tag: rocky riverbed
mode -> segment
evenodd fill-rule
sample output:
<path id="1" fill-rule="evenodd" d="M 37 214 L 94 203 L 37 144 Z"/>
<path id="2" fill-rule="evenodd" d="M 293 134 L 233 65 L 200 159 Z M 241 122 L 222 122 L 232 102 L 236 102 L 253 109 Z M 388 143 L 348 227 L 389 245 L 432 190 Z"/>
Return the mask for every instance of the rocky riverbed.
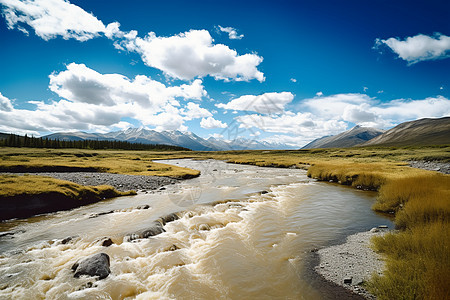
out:
<path id="1" fill-rule="evenodd" d="M 383 270 L 384 263 L 380 255 L 374 252 L 370 247 L 370 241 L 372 237 L 383 235 L 389 230 L 380 225 L 381 228 L 374 228 L 367 232 L 358 233 L 347 237 L 346 242 L 340 245 L 336 245 L 318 250 L 318 254 L 321 262 L 314 269 L 327 280 L 344 287 L 367 299 L 375 299 L 375 297 L 365 290 L 362 284 L 370 278 L 374 272 L 381 274 Z"/>
<path id="2" fill-rule="evenodd" d="M 78 184 L 94 186 L 97 185 L 110 185 L 120 191 L 126 191 L 133 190 L 137 192 L 143 192 L 160 189 L 165 185 L 177 183 L 179 181 L 173 178 L 157 176 L 129 175 L 107 173 L 85 172 L 47 172 L 43 173 L 25 173 L 30 175 L 47 176 L 58 179 L 70 181 Z M 4 173 L 2 174 L 24 175 L 24 173 Z"/>

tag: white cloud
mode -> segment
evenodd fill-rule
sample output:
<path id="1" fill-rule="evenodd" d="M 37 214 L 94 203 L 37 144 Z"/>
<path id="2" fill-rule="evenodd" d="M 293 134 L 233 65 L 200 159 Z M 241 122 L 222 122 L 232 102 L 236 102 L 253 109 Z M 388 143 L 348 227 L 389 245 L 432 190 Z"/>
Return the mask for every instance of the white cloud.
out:
<path id="1" fill-rule="evenodd" d="M 216 105 L 217 107 L 231 110 L 244 111 L 254 111 L 260 113 L 266 114 L 275 113 L 280 113 L 284 111 L 286 105 L 290 103 L 294 99 L 294 95 L 289 92 L 274 92 L 270 93 L 265 93 L 261 95 L 245 95 L 231 101 L 226 104 L 221 103 Z"/>
<path id="2" fill-rule="evenodd" d="M 369 103 L 372 99 L 370 97 L 364 94 L 356 94 L 339 94 L 328 96 L 323 96 L 321 95 L 310 99 L 306 99 L 301 102 L 301 106 L 312 112 L 314 114 L 323 118 L 330 119 L 342 118 L 342 116 L 348 105 L 357 106 L 365 103 Z"/>
<path id="3" fill-rule="evenodd" d="M 320 91 L 316 93 L 316 96 L 320 97 L 323 96 L 323 92 Z"/>
<path id="4" fill-rule="evenodd" d="M 213 117 L 209 117 L 207 118 L 203 118 L 200 123 L 200 126 L 203 128 L 208 129 L 221 128 L 225 128 L 228 126 L 227 124 L 213 118 Z"/>
<path id="5" fill-rule="evenodd" d="M 218 25 L 220 31 L 228 33 L 229 37 L 229 39 L 241 39 L 245 36 L 243 34 L 239 35 L 237 34 L 237 30 L 235 28 L 231 27 L 223 27 L 219 25 L 219 27 Z"/>
<path id="6" fill-rule="evenodd" d="M 45 40 L 48 40 L 60 36 L 66 39 L 73 38 L 80 41 L 85 41 L 93 38 L 106 31 L 105 25 L 93 15 L 85 11 L 81 8 L 66 1 L 62 0 L 0 0 L 0 2 L 3 6 L 3 14 L 6 20 L 8 28 L 12 29 L 16 27 L 21 31 L 28 34 L 28 30 L 23 25 L 28 25 L 35 31 L 36 35 Z"/>
<path id="7" fill-rule="evenodd" d="M 424 118 L 434 118 L 450 116 L 450 100 L 442 96 L 433 97 L 417 100 L 400 99 L 384 102 L 363 94 L 338 94 L 324 97 L 318 97 L 302 100 L 297 108 L 299 112 L 284 111 L 278 115 L 269 115 L 253 114 L 238 116 L 236 120 L 242 128 L 256 128 L 262 131 L 278 134 L 265 139 L 269 141 L 278 141 L 292 145 L 301 146 L 317 138 L 327 135 L 337 134 L 346 130 L 354 123 L 365 126 L 387 129 L 403 122 Z"/>
<path id="8" fill-rule="evenodd" d="M 234 50 L 223 44 L 213 44 L 213 40 L 209 32 L 205 30 L 189 30 L 191 31 L 168 37 L 158 37 L 154 32 L 150 32 L 145 38 L 125 36 L 120 45 L 130 51 L 139 53 L 146 65 L 162 70 L 169 77 L 188 80 L 198 77 L 212 76 L 216 79 L 223 80 L 247 81 L 255 79 L 261 82 L 265 80 L 264 74 L 256 68 L 264 59 L 256 54 L 248 54 L 240 55 Z"/>
<path id="9" fill-rule="evenodd" d="M 71 63 L 67 66 L 67 70 L 50 75 L 50 89 L 61 97 L 70 101 L 108 106 L 114 106 L 120 104 L 137 104 L 148 109 L 159 109 L 170 101 L 174 102 L 176 97 L 181 97 L 187 99 L 200 99 L 207 94 L 200 79 L 195 80 L 190 84 L 185 84 L 178 86 L 167 86 L 146 76 L 140 75 L 131 80 L 124 76 L 119 74 L 102 74 L 95 71 L 82 64 Z"/>
<path id="10" fill-rule="evenodd" d="M 198 118 L 212 117 L 212 113 L 205 109 L 200 107 L 199 104 L 191 102 L 190 102 L 186 105 L 187 111 L 182 114 L 184 114 L 186 118 L 184 119 L 189 120 L 190 120 Z"/>
<path id="11" fill-rule="evenodd" d="M 347 124 L 342 120 L 330 120 L 320 119 L 310 113 L 303 113 L 299 112 L 297 113 L 287 112 L 278 116 L 258 115 L 256 114 L 239 116 L 235 119 L 241 124 L 240 128 L 257 128 L 267 132 L 291 134 L 304 137 L 319 137 L 324 135 L 335 134 L 343 131 L 347 128 Z"/>
<path id="12" fill-rule="evenodd" d="M 298 80 L 294 78 L 290 78 L 290 81 L 294 83 L 298 82 L 296 81 Z"/>
<path id="13" fill-rule="evenodd" d="M 211 137 L 217 139 L 223 139 L 224 137 L 223 135 L 218 133 L 213 133 L 215 134 L 211 134 L 207 137 Z"/>
<path id="14" fill-rule="evenodd" d="M 1 92 L 0 93 L 0 111 L 11 111 L 13 110 L 13 106 L 11 100 L 4 96 L 3 96 Z"/>
<path id="15" fill-rule="evenodd" d="M 429 36 L 421 34 L 412 37 L 408 37 L 403 41 L 398 38 L 394 38 L 392 37 L 386 40 L 376 39 L 374 48 L 378 49 L 383 44 L 387 46 L 401 58 L 411 64 L 413 64 L 422 61 L 440 59 L 446 58 L 450 56 L 450 37 L 437 33 L 433 36 Z"/>
<path id="16" fill-rule="evenodd" d="M 125 124 L 122 118 L 132 118 L 145 125 L 153 126 L 158 129 L 183 130 L 187 129 L 183 122 L 212 115 L 207 110 L 192 102 L 185 104 L 185 100 L 198 100 L 207 95 L 200 79 L 195 80 L 190 84 L 184 84 L 177 86 L 167 86 L 148 77 L 141 75 L 131 79 L 119 74 L 101 74 L 81 64 L 72 63 L 67 66 L 67 70 L 50 75 L 50 89 L 64 99 L 47 103 L 43 101 L 33 101 L 29 102 L 37 107 L 33 110 L 15 109 L 10 105 L 11 101 L 5 97 L 0 97 L 1 106 L 7 109 L 0 109 L 0 128 L 7 128 L 13 132 L 50 132 L 66 130 L 82 130 L 103 132 L 118 129 L 122 129 Z"/>

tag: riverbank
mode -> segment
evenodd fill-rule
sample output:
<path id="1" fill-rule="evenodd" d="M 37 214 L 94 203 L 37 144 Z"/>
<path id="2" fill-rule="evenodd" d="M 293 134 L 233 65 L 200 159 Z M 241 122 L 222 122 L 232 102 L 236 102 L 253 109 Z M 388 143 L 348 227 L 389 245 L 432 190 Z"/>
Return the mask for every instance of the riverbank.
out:
<path id="1" fill-rule="evenodd" d="M 80 185 L 89 186 L 109 185 L 120 191 L 124 192 L 133 190 L 137 192 L 145 192 L 159 189 L 166 185 L 174 184 L 180 181 L 180 179 L 160 176 L 129 175 L 121 174 L 90 172 L 41 172 L 39 173 L 2 173 L 5 175 L 13 175 L 22 176 L 26 174 L 34 176 L 46 176 L 61 180 L 70 181 Z"/>
<path id="2" fill-rule="evenodd" d="M 361 296 L 366 299 L 376 299 L 376 297 L 368 292 L 365 288 L 364 284 L 371 279 L 374 273 L 381 275 L 385 265 L 381 256 L 371 249 L 371 239 L 376 236 L 383 236 L 388 230 L 383 228 L 374 228 L 369 231 L 358 233 L 348 236 L 343 244 L 335 245 L 317 250 L 319 258 L 318 264 L 313 269 L 325 279 L 349 290 L 356 294 Z"/>

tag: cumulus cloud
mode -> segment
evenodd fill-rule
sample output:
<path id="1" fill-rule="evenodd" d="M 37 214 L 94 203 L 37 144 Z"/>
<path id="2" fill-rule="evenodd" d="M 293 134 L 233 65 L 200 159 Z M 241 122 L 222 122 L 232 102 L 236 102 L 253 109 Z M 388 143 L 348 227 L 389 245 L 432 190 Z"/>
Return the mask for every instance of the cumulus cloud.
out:
<path id="1" fill-rule="evenodd" d="M 123 118 L 133 118 L 143 125 L 153 126 L 161 130 L 186 130 L 185 121 L 207 117 L 213 115 L 198 104 L 186 100 L 200 100 L 207 95 L 199 78 L 190 83 L 176 86 L 167 86 L 148 77 L 140 75 L 132 79 L 119 74 L 102 74 L 82 64 L 70 63 L 65 71 L 51 74 L 49 88 L 63 99 L 47 103 L 43 101 L 29 101 L 35 106 L 35 110 L 19 109 L 13 109 L 10 100 L 3 96 L 0 97 L 0 128 L 10 128 L 9 131 L 20 132 L 51 132 L 65 130 L 84 130 L 104 132 L 116 129 L 121 129 L 129 124 L 123 121 Z"/>
<path id="2" fill-rule="evenodd" d="M 129 51 L 136 52 L 141 55 L 143 62 L 147 65 L 158 69 L 164 72 L 169 77 L 186 80 L 190 80 L 199 77 L 211 76 L 219 80 L 224 80 L 247 81 L 255 79 L 261 82 L 265 80 L 264 74 L 256 68 L 262 62 L 263 58 L 254 53 L 250 54 L 239 55 L 236 51 L 223 44 L 214 44 L 210 33 L 206 30 L 192 30 L 177 35 L 166 37 L 159 37 L 153 32 L 148 33 L 143 39 L 134 35 L 128 36 L 123 33 L 119 34 L 125 38 L 120 42 L 120 46 Z"/>
<path id="3" fill-rule="evenodd" d="M 189 102 L 186 106 L 187 111 L 183 113 L 186 118 L 184 119 L 189 120 L 200 118 L 211 117 L 212 117 L 212 113 L 207 110 L 208 109 L 202 108 L 201 108 L 199 104 L 191 102 Z"/>
<path id="4" fill-rule="evenodd" d="M 178 86 L 167 86 L 146 76 L 140 75 L 131 80 L 124 76 L 119 74 L 102 74 L 95 71 L 82 64 L 71 63 L 67 66 L 67 70 L 50 75 L 50 89 L 61 97 L 70 101 L 109 106 L 121 104 L 131 104 L 135 103 L 143 107 L 154 109 L 158 109 L 170 101 L 174 102 L 176 97 L 180 97 L 188 99 L 200 99 L 207 94 L 200 79 L 195 80 L 190 84 L 185 84 Z"/>
<path id="5" fill-rule="evenodd" d="M 219 30 L 222 32 L 228 33 L 229 39 L 241 39 L 245 36 L 243 34 L 239 35 L 238 34 L 236 29 L 232 27 L 223 27 L 219 25 L 218 26 Z"/>
<path id="6" fill-rule="evenodd" d="M 245 95 L 238 98 L 234 99 L 229 102 L 225 104 L 221 103 L 216 105 L 217 107 L 231 110 L 242 111 L 252 111 L 264 114 L 279 113 L 283 112 L 286 105 L 290 103 L 294 98 L 293 94 L 289 92 L 274 92 L 270 93 L 265 93 L 261 95 Z"/>
<path id="7" fill-rule="evenodd" d="M 404 40 L 392 37 L 386 40 L 376 38 L 374 49 L 378 49 L 382 45 L 386 45 L 401 58 L 410 64 L 414 64 L 421 61 L 448 58 L 450 55 L 450 37 L 435 32 L 434 36 L 429 36 L 421 34 L 412 37 L 408 37 Z"/>
<path id="8" fill-rule="evenodd" d="M 405 99 L 398 99 L 384 102 L 363 94 L 336 94 L 336 95 L 316 97 L 302 100 L 297 107 L 298 112 L 284 111 L 278 115 L 254 114 L 241 115 L 235 118 L 240 127 L 248 129 L 255 128 L 262 131 L 277 134 L 264 140 L 282 142 L 291 145 L 301 146 L 317 138 L 327 135 L 337 134 L 346 130 L 353 124 L 387 129 L 404 122 L 424 118 L 434 118 L 450 116 L 450 100 L 442 96 L 432 97 L 417 100 Z"/>
<path id="9" fill-rule="evenodd" d="M 325 97 L 316 97 L 311 99 L 307 99 L 302 102 L 299 108 L 308 110 L 319 118 L 328 119 L 341 120 L 367 126 L 382 128 L 387 128 L 403 122 L 426 117 L 441 117 L 450 115 L 450 100 L 442 96 L 432 97 L 417 100 L 405 99 L 399 99 L 383 102 L 364 94 L 337 94 Z"/>
<path id="10" fill-rule="evenodd" d="M 200 125 L 203 128 L 208 129 L 221 128 L 225 128 L 228 126 L 227 124 L 213 118 L 214 117 L 209 117 L 207 118 L 202 118 Z"/>
<path id="11" fill-rule="evenodd" d="M 294 83 L 298 82 L 296 81 L 298 80 L 294 78 L 290 78 L 290 81 Z"/>
<path id="12" fill-rule="evenodd" d="M 284 114 L 277 116 L 259 115 L 255 114 L 238 116 L 236 120 L 241 123 L 240 128 L 257 128 L 267 132 L 291 134 L 306 137 L 313 137 L 338 133 L 344 131 L 348 125 L 342 120 L 331 120 L 319 119 L 311 113 L 304 113 L 300 112 L 296 113 L 286 112 Z"/>
<path id="13" fill-rule="evenodd" d="M 0 93 L 0 111 L 11 111 L 13 110 L 13 106 L 11 100 L 4 96 L 3 96 L 1 92 Z"/>
<path id="14" fill-rule="evenodd" d="M 66 1 L 62 0 L 0 0 L 3 8 L 3 14 L 6 20 L 8 28 L 12 29 L 16 27 L 23 32 L 28 34 L 28 30 L 24 25 L 31 27 L 35 32 L 35 34 L 45 40 L 48 40 L 60 36 L 66 39 L 73 38 L 80 41 L 85 41 L 93 38 L 106 31 L 105 25 L 93 15 L 85 11 L 81 8 Z"/>

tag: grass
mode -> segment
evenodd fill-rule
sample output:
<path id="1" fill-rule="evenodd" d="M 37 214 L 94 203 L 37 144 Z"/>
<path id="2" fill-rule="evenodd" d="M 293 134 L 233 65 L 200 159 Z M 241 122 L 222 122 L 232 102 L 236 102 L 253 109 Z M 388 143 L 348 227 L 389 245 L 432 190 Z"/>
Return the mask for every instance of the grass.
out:
<path id="1" fill-rule="evenodd" d="M 190 152 L 167 152 L 145 151 L 110 151 L 106 150 L 52 149 L 10 148 L 2 147 L 0 150 L 0 172 L 18 171 L 25 172 L 37 172 L 48 171 L 52 172 L 56 169 L 71 171 L 79 170 L 115 173 L 134 175 L 165 176 L 176 178 L 188 178 L 198 176 L 199 172 L 195 170 L 174 166 L 170 166 L 155 162 L 152 160 L 159 159 L 189 156 Z"/>
<path id="2" fill-rule="evenodd" d="M 2 175 L 0 178 L 0 199 L 4 199 L 9 197 L 25 195 L 39 195 L 47 193 L 51 191 L 59 194 L 63 196 L 75 199 L 80 199 L 83 195 L 88 194 L 109 198 L 117 196 L 134 194 L 131 192 L 120 192 L 108 185 L 96 186 L 84 186 L 68 181 L 60 180 L 49 177 L 41 176 L 31 176 L 27 175 L 23 176 L 7 175 Z"/>
<path id="3" fill-rule="evenodd" d="M 386 258 L 386 270 L 382 276 L 375 275 L 368 284 L 368 288 L 380 299 L 450 299 L 450 238 L 450 227 L 447 222 L 430 222 L 421 226 L 416 226 L 397 233 L 390 233 L 382 237 L 378 237 L 374 239 L 374 245 L 377 250 L 383 253 Z"/>

